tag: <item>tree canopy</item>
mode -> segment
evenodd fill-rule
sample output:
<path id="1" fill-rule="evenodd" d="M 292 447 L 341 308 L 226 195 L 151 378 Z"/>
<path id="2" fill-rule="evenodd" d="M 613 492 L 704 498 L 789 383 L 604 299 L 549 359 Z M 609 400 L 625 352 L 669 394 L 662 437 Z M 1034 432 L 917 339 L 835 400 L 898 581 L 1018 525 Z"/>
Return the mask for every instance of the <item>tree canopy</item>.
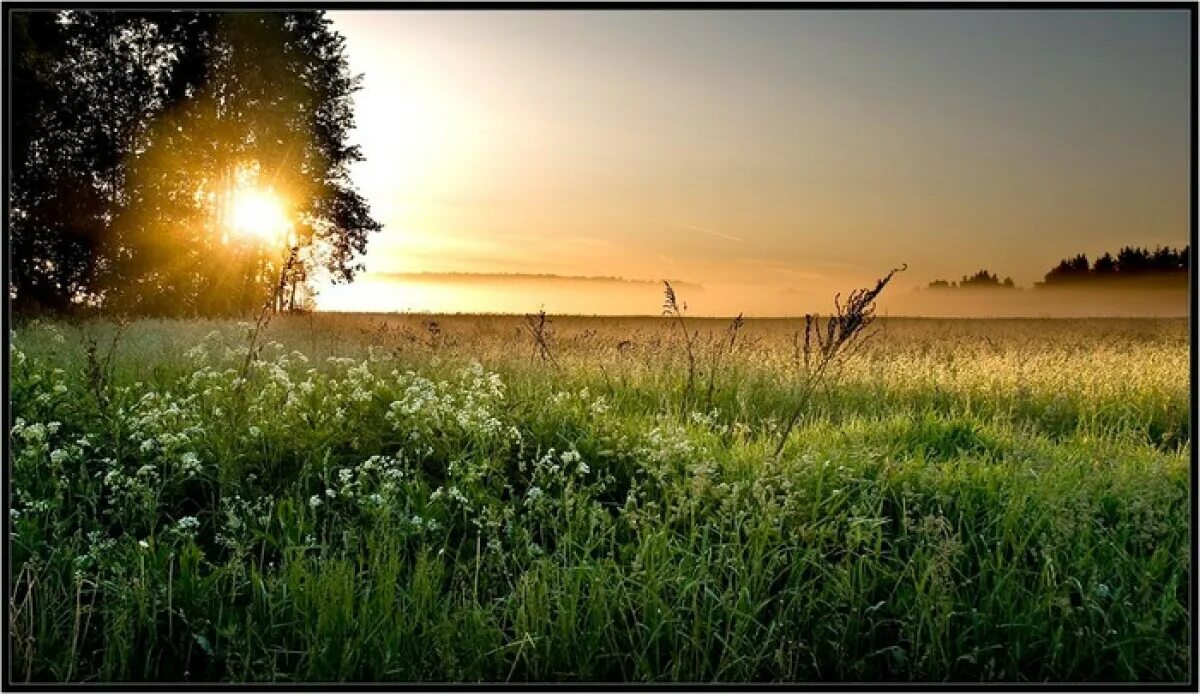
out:
<path id="1" fill-rule="evenodd" d="M 1086 255 L 1081 254 L 1062 260 L 1044 276 L 1044 282 L 1038 286 L 1059 286 L 1083 283 L 1092 283 L 1135 279 L 1142 280 L 1177 282 L 1186 280 L 1189 266 L 1189 246 L 1179 249 L 1159 246 L 1153 250 L 1125 245 L 1115 256 L 1107 252 L 1090 264 Z"/>
<path id="2" fill-rule="evenodd" d="M 928 288 L 936 289 L 966 288 L 964 289 L 978 288 L 988 289 L 995 288 L 1015 288 L 1015 284 L 1011 277 L 1006 277 L 1002 280 L 996 275 L 985 269 L 982 269 L 970 276 L 963 275 L 960 282 L 948 281 L 939 279 L 929 283 Z"/>
<path id="3" fill-rule="evenodd" d="M 353 280 L 370 233 L 380 228 L 350 180 L 350 165 L 363 157 L 347 140 L 353 124 L 352 96 L 361 79 L 349 72 L 343 41 L 321 12 L 26 12 L 15 13 L 12 35 L 13 89 L 21 97 L 13 115 L 10 235 L 15 262 L 8 289 L 17 306 L 59 310 L 91 304 L 153 314 L 214 314 L 249 311 L 271 296 L 277 308 L 297 307 L 308 298 L 315 273 L 327 273 L 335 281 Z M 248 194 L 270 195 L 287 219 L 287 229 L 277 237 L 230 234 L 229 210 Z"/>
<path id="4" fill-rule="evenodd" d="M 1160 246 L 1153 249 L 1131 246 L 1122 247 L 1115 256 L 1108 251 L 1091 263 L 1085 253 L 1063 259 L 1044 276 L 1044 281 L 1035 283 L 1034 287 L 1095 286 L 1116 282 L 1117 286 L 1134 287 L 1176 287 L 1187 280 L 1190 260 L 1190 248 L 1186 245 L 1180 249 Z M 1014 281 L 1009 276 L 1002 279 L 984 268 L 971 275 L 963 275 L 960 281 L 934 280 L 927 285 L 929 289 L 994 288 L 1016 288 Z"/>

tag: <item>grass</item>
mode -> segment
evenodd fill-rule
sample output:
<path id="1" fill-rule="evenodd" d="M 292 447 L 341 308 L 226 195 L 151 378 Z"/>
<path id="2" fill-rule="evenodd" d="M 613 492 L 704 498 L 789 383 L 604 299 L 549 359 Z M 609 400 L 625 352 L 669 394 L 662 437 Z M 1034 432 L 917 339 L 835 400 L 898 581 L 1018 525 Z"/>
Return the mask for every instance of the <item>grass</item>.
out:
<path id="1" fill-rule="evenodd" d="M 319 315 L 278 318 L 264 329 L 247 361 L 249 325 L 226 321 L 137 321 L 112 342 L 113 324 L 18 324 L 11 347 L 10 677 L 17 681 L 877 681 L 1185 681 L 1188 675 L 1189 423 L 1187 326 L 1185 320 L 969 321 L 879 320 L 882 333 L 846 362 L 835 385 L 809 397 L 779 456 L 774 451 L 796 404 L 793 338 L 803 321 L 747 320 L 731 341 L 728 322 L 688 317 L 686 336 L 669 319 L 552 318 L 549 326 L 503 317 L 400 317 Z M 704 384 L 706 411 L 697 411 L 689 383 Z"/>

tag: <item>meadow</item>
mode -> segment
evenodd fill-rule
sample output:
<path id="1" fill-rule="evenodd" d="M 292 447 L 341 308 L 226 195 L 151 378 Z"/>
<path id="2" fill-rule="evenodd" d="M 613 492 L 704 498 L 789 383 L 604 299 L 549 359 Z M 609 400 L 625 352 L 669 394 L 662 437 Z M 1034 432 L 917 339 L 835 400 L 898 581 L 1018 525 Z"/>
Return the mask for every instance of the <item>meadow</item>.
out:
<path id="1" fill-rule="evenodd" d="M 797 388 L 803 320 L 687 320 L 693 349 L 671 318 L 549 318 L 539 347 L 532 325 L 517 317 L 316 314 L 277 317 L 262 329 L 234 320 L 18 322 L 10 336 L 10 677 L 16 681 L 1089 681 L 1183 682 L 1189 675 L 1189 466 L 1191 450 L 1187 321 L 1180 319 L 994 320 L 879 319 L 879 332 L 806 397 Z M 797 407 L 801 417 L 785 437 L 785 422 Z"/>

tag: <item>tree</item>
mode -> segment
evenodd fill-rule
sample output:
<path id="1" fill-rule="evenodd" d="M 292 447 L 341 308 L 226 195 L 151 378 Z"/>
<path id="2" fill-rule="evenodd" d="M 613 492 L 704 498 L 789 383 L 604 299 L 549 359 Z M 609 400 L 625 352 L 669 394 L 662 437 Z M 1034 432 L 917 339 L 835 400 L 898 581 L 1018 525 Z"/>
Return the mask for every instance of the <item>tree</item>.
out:
<path id="1" fill-rule="evenodd" d="M 349 181 L 349 164 L 362 158 L 358 148 L 345 144 L 353 121 L 351 98 L 360 81 L 348 72 L 343 41 L 320 13 L 231 13 L 206 20 L 180 52 L 191 82 L 176 88 L 186 95 L 179 106 L 164 116 L 138 183 L 146 207 L 160 212 L 147 220 L 137 211 L 120 230 L 132 246 L 142 249 L 122 279 L 138 278 L 130 297 L 139 302 L 153 299 L 152 312 L 169 311 L 172 305 L 192 306 L 200 313 L 250 309 L 263 300 L 256 288 L 277 286 L 276 307 L 293 304 L 299 285 L 306 284 L 313 271 L 323 267 L 335 281 L 349 281 L 361 267 L 355 260 L 365 250 L 368 234 L 381 228 Z M 231 188 L 246 182 L 283 191 L 295 221 L 291 240 L 264 247 L 246 247 L 219 229 L 220 218 L 213 213 Z M 168 259 L 181 248 L 186 249 L 186 262 L 171 264 Z M 167 179 L 160 178 L 163 170 L 174 172 Z"/>
<path id="2" fill-rule="evenodd" d="M 155 30 L 137 14 L 106 12 L 86 13 L 33 11 L 13 14 L 14 89 L 24 97 L 14 112 L 9 232 L 15 259 L 9 290 L 19 305 L 62 310 L 78 302 L 97 301 L 96 280 L 108 263 L 102 249 L 121 201 L 127 155 L 155 102 L 155 71 L 163 67 L 162 56 L 154 53 Z"/>
<path id="3" fill-rule="evenodd" d="M 1086 255 L 1080 254 L 1071 258 L 1062 260 L 1059 264 L 1047 273 L 1044 278 L 1045 284 L 1057 284 L 1074 282 L 1087 277 L 1089 270 L 1089 263 Z"/>
<path id="4" fill-rule="evenodd" d="M 963 287 L 992 287 L 999 284 L 998 278 L 985 269 L 982 269 L 970 276 L 964 276 L 960 285 Z"/>
<path id="5" fill-rule="evenodd" d="M 1186 277 L 1189 265 L 1189 246 L 1179 249 L 1159 246 L 1153 250 L 1132 246 L 1124 246 L 1114 255 L 1108 252 L 1099 257 L 1089 269 L 1086 257 L 1082 254 L 1063 260 L 1048 273 L 1042 286 L 1075 282 L 1102 282 L 1135 280 L 1140 278 L 1148 281 L 1150 285 L 1173 286 L 1181 279 Z"/>
<path id="6" fill-rule="evenodd" d="M 1124 275 L 1128 275 L 1142 274 L 1150 270 L 1150 265 L 1148 252 L 1140 247 L 1127 247 L 1120 248 L 1117 257 L 1117 263 L 1118 271 Z"/>
<path id="7" fill-rule="evenodd" d="M 1099 276 L 1106 276 L 1111 275 L 1117 272 L 1117 263 L 1115 258 L 1108 251 L 1102 256 L 1097 258 L 1093 265 L 1092 273 Z"/>
<path id="8" fill-rule="evenodd" d="M 281 308 L 301 302 L 314 271 L 321 268 L 338 281 L 352 280 L 370 233 L 380 228 L 349 180 L 349 165 L 363 157 L 346 141 L 353 122 L 351 96 L 360 83 L 345 63 L 344 42 L 321 12 L 210 13 L 196 12 L 108 12 L 16 13 L 22 31 L 14 31 L 15 70 L 35 97 L 22 112 L 13 200 L 12 239 L 18 267 L 9 290 L 18 299 L 59 309 L 84 300 L 149 313 L 228 313 L 260 306 L 265 291 L 275 288 L 275 305 Z M 239 184 L 267 186 L 282 193 L 294 221 L 289 238 L 258 246 L 231 240 L 221 225 L 221 207 Z"/>
<path id="9" fill-rule="evenodd" d="M 963 275 L 960 282 L 949 282 L 939 279 L 929 283 L 928 288 L 933 289 L 946 289 L 957 288 L 972 289 L 1015 288 L 1015 284 L 1011 277 L 1006 277 L 1002 282 L 997 275 L 985 269 L 982 269 L 972 275 Z"/>
<path id="10" fill-rule="evenodd" d="M 1149 264 L 1153 272 L 1160 274 L 1168 274 L 1177 272 L 1182 270 L 1186 271 L 1186 263 L 1181 260 L 1182 253 L 1170 247 L 1161 247 L 1157 247 L 1149 259 Z"/>

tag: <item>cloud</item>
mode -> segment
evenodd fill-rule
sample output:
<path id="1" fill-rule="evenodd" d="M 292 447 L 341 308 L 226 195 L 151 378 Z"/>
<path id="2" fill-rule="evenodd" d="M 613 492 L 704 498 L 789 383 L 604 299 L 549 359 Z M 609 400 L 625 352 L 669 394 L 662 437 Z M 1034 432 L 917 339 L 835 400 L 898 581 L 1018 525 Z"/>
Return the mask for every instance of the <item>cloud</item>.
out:
<path id="1" fill-rule="evenodd" d="M 743 238 L 712 229 L 686 224 L 673 224 L 674 228 L 679 228 L 701 232 L 716 237 L 739 242 L 744 240 Z"/>
<path id="2" fill-rule="evenodd" d="M 368 274 L 374 280 L 438 283 L 491 283 L 544 282 L 583 282 L 601 284 L 649 285 L 660 285 L 662 280 L 635 279 L 613 276 L 592 276 L 522 273 L 430 272 L 373 272 Z M 703 291 L 703 285 L 682 280 L 670 279 L 671 283 L 677 287 Z"/>

